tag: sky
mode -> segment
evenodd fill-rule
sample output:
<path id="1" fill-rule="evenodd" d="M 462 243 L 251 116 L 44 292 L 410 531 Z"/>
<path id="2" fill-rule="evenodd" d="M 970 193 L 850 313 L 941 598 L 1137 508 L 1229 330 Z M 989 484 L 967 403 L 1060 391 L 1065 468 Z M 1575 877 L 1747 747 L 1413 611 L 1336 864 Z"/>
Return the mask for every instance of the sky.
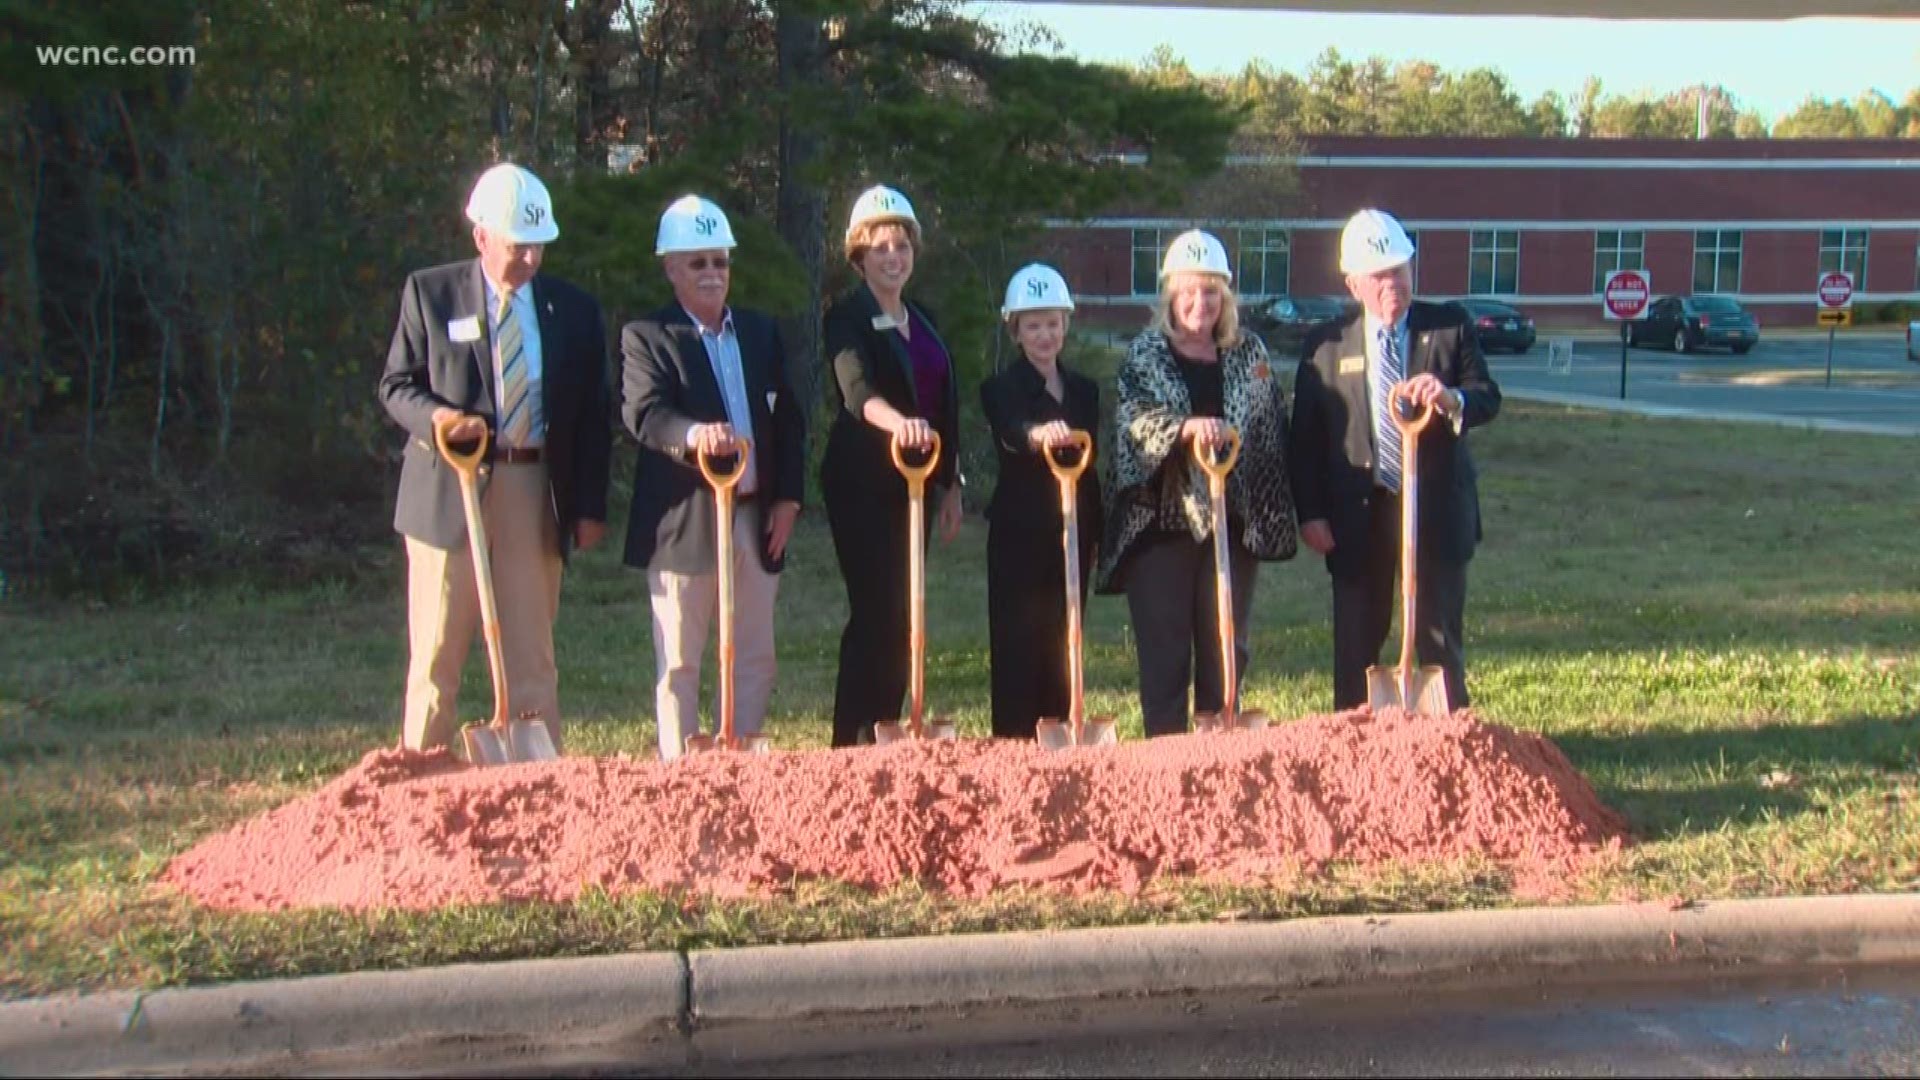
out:
<path id="1" fill-rule="evenodd" d="M 1869 89 L 1879 89 L 1898 103 L 1920 83 L 1920 19 L 1815 18 L 1774 21 L 1659 22 L 1589 19 L 1347 14 L 980 0 L 969 5 L 994 24 L 1037 23 L 1054 29 L 1070 56 L 1089 61 L 1135 64 L 1164 42 L 1200 74 L 1229 74 L 1255 59 L 1298 75 L 1329 45 L 1350 59 L 1379 55 L 1390 61 L 1427 58 L 1449 72 L 1484 66 L 1498 69 L 1527 102 L 1550 89 L 1570 99 L 1590 73 L 1601 77 L 1604 94 L 1668 91 L 1701 83 L 1724 85 L 1743 107 L 1757 110 L 1771 123 L 1810 96 L 1851 99 Z"/>

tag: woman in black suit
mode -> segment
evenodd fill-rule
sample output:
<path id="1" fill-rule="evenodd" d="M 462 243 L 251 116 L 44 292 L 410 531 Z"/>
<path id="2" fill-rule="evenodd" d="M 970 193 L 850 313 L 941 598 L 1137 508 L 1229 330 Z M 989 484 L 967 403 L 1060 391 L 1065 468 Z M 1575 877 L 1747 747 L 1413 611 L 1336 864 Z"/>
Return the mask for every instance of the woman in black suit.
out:
<path id="1" fill-rule="evenodd" d="M 1064 279 L 1053 268 L 1035 263 L 1016 273 L 1009 284 L 1002 312 L 1021 357 L 981 386 L 982 404 L 993 434 L 1000 474 L 988 511 L 988 598 L 990 619 L 992 730 L 996 738 L 1032 739 L 1040 717 L 1067 719 L 1070 704 L 1062 517 L 1058 482 L 1044 456 L 1046 446 L 1065 446 L 1073 429 L 1097 438 L 1100 411 L 1097 383 L 1059 361 L 1073 304 Z M 1083 601 L 1101 529 L 1102 503 L 1097 468 L 1089 468 L 1079 479 L 1076 494 L 1081 579 L 1076 583 Z"/>
<path id="2" fill-rule="evenodd" d="M 822 495 L 851 611 L 841 641 L 834 710 L 833 746 L 842 747 L 870 740 L 874 721 L 899 719 L 909 677 L 907 487 L 890 459 L 892 442 L 908 451 L 925 450 L 936 431 L 941 443 L 939 462 L 927 488 L 943 541 L 956 536 L 961 522 L 957 383 L 951 356 L 926 309 L 902 296 L 920 245 L 920 232 L 910 204 L 899 192 L 882 186 L 870 189 L 855 202 L 845 240 L 845 254 L 864 282 L 829 305 L 823 321 L 824 350 L 831 363 L 840 406 L 829 435 L 821 472 Z"/>

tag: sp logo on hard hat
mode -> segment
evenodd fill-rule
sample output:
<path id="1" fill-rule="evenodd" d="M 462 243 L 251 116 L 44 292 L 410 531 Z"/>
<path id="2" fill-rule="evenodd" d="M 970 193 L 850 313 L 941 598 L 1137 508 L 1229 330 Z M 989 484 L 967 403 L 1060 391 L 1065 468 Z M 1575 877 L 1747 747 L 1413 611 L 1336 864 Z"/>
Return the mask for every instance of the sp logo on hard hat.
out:
<path id="1" fill-rule="evenodd" d="M 1385 255 L 1391 246 L 1389 238 L 1383 235 L 1370 237 L 1366 242 L 1373 252 L 1379 255 Z"/>
<path id="2" fill-rule="evenodd" d="M 1050 293 L 1050 283 L 1043 279 L 1033 278 L 1026 281 L 1028 296 L 1034 299 L 1043 299 Z"/>
<path id="3" fill-rule="evenodd" d="M 523 205 L 523 216 L 525 224 L 529 226 L 538 227 L 544 220 L 547 212 L 545 208 L 532 201 Z"/>
<path id="4" fill-rule="evenodd" d="M 695 217 L 694 227 L 697 234 L 704 237 L 713 235 L 718 226 L 717 220 L 709 216 L 704 216 Z"/>

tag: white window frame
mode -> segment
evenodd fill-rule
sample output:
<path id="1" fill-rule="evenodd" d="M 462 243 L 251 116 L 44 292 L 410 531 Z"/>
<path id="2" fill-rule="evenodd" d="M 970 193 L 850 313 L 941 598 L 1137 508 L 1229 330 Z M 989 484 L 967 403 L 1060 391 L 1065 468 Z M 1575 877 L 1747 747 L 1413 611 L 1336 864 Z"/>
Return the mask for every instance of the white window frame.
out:
<path id="1" fill-rule="evenodd" d="M 1605 280 L 1610 273 L 1620 270 L 1645 270 L 1645 231 L 1629 229 L 1596 229 L 1594 235 L 1594 292 L 1597 296 L 1604 288 Z M 1603 242 L 1610 237 L 1612 244 Z"/>
<path id="2" fill-rule="evenodd" d="M 1694 257 L 1691 277 L 1692 293 L 1717 294 L 1738 294 L 1744 266 L 1744 239 L 1742 229 L 1707 229 L 1695 231 Z M 1699 260 L 1704 255 L 1712 257 L 1714 268 L 1711 280 L 1702 287 Z M 1724 264 L 1729 255 L 1732 260 L 1732 281 L 1724 280 Z M 1703 237 L 1711 239 L 1703 245 Z"/>
<path id="3" fill-rule="evenodd" d="M 1247 299 L 1264 299 L 1289 294 L 1291 259 L 1291 232 L 1284 228 L 1260 227 L 1243 227 L 1238 230 L 1238 249 L 1235 287 L 1239 295 Z M 1270 258 L 1277 255 L 1281 261 L 1277 283 L 1267 272 L 1272 266 Z"/>
<path id="4" fill-rule="evenodd" d="M 1819 271 L 1850 270 L 1853 274 L 1855 291 L 1865 291 L 1870 236 L 1867 228 L 1838 227 L 1822 229 L 1820 234 Z"/>
<path id="5" fill-rule="evenodd" d="M 1159 289 L 1158 278 L 1158 269 L 1164 254 L 1164 245 L 1170 237 L 1171 230 L 1156 228 L 1133 228 L 1130 232 L 1129 279 L 1130 295 L 1137 297 L 1157 297 Z M 1139 258 L 1145 252 L 1154 271 L 1148 287 L 1144 292 L 1139 287 Z M 1149 237 L 1148 246 L 1143 246 L 1142 237 Z"/>
<path id="6" fill-rule="evenodd" d="M 1469 269 L 1468 296 L 1501 297 L 1518 295 L 1518 282 L 1520 230 L 1500 228 L 1470 229 L 1469 240 Z M 1487 257 L 1489 270 L 1485 289 L 1478 288 L 1474 273 L 1476 260 L 1483 255 Z M 1510 290 L 1500 290 L 1502 267 L 1511 265 L 1512 280 Z M 1511 243 L 1502 243 L 1509 238 Z"/>

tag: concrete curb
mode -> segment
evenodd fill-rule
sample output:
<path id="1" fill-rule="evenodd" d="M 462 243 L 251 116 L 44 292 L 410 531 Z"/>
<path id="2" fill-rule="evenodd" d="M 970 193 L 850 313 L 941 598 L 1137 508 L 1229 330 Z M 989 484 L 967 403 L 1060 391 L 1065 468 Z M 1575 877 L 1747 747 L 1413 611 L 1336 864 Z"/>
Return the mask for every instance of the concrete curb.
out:
<path id="1" fill-rule="evenodd" d="M 1672 910 L 1663 904 L 1577 908 L 1550 908 L 1312 919 L 1266 924 L 1173 926 L 787 946 L 691 955 L 692 1016 L 696 1023 L 788 1020 L 822 1015 L 1019 1001 L 1036 1002 L 1191 991 L 1293 990 L 1412 980 L 1437 981 L 1540 974 L 1580 978 L 1655 967 L 1920 962 L 1920 895 L 1722 902 Z"/>
<path id="2" fill-rule="evenodd" d="M 1920 963 L 1920 893 L 1702 903 L 1677 910 L 1658 904 L 1328 918 L 1269 924 L 1224 924 L 979 935 L 464 965 L 410 972 L 383 972 L 0 1004 L 0 1071 L 8 1074 L 265 1069 L 312 1064 L 331 1056 L 500 1039 L 534 1047 L 602 1045 L 714 1026 L 1010 1002 L 1042 1002 L 1184 992 L 1279 991 L 1403 982 L 1492 982 L 1546 977 L 1565 982 L 1600 981 L 1629 973 L 1748 966 Z"/>
<path id="3" fill-rule="evenodd" d="M 294 1063 L 311 1056 L 465 1039 L 534 1036 L 552 1042 L 627 1029 L 635 1032 L 675 1028 L 685 1022 L 686 962 L 678 953 L 460 964 L 413 971 L 372 972 L 135 993 L 127 992 L 0 1004 L 0 1074 L 29 1075 L 224 1068 Z"/>
<path id="4" fill-rule="evenodd" d="M 1609 412 L 1641 415 L 1659 418 L 1763 424 L 1795 429 L 1841 433 L 1885 435 L 1899 437 L 1920 437 L 1920 426 L 1837 420 L 1729 410 L 1705 410 L 1574 393 L 1502 386 L 1502 397 Z"/>

